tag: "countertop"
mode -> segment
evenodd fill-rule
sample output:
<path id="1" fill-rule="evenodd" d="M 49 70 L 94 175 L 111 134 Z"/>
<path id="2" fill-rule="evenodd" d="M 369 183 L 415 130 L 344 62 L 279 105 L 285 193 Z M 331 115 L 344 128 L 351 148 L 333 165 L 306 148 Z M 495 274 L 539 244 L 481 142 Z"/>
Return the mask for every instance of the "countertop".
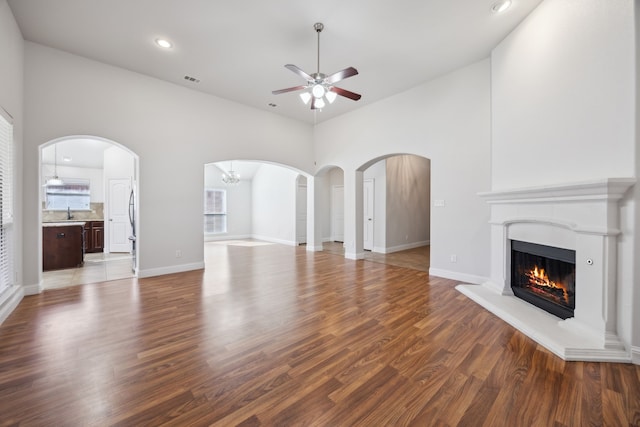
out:
<path id="1" fill-rule="evenodd" d="M 51 227 L 70 226 L 80 226 L 84 227 L 87 221 L 80 221 L 68 220 L 70 221 L 49 222 L 43 223 L 42 226 L 45 227 Z"/>
<path id="2" fill-rule="evenodd" d="M 94 222 L 104 221 L 104 219 L 87 219 L 83 220 L 71 219 L 72 220 L 68 220 L 46 221 L 41 224 L 46 227 L 58 226 L 75 225 L 82 225 L 84 226 L 86 222 Z"/>

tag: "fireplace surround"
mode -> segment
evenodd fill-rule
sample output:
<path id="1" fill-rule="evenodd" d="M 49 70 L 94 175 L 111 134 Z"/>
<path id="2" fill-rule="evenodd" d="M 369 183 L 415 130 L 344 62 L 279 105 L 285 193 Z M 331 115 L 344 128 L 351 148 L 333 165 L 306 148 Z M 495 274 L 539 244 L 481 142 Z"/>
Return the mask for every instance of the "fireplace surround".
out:
<path id="1" fill-rule="evenodd" d="M 636 180 L 627 178 L 611 178 L 595 181 L 552 186 L 487 192 L 479 195 L 489 203 L 491 210 L 491 277 L 482 285 L 458 285 L 458 290 L 565 360 L 606 361 L 628 362 L 632 357 L 618 336 L 616 324 L 618 303 L 617 295 L 618 244 L 620 212 L 619 202 Z M 575 252 L 575 306 L 573 316 L 562 319 L 515 297 L 511 286 L 512 246 L 514 241 L 553 247 Z"/>

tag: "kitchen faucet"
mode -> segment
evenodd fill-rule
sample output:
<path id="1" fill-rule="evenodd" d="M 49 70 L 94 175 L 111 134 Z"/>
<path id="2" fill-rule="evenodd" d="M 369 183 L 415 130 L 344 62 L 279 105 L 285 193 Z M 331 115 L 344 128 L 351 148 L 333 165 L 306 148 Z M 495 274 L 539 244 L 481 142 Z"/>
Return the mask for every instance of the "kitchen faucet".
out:
<path id="1" fill-rule="evenodd" d="M 71 215 L 70 208 L 68 205 L 67 214 L 67 220 L 69 220 L 73 218 L 75 216 Z"/>

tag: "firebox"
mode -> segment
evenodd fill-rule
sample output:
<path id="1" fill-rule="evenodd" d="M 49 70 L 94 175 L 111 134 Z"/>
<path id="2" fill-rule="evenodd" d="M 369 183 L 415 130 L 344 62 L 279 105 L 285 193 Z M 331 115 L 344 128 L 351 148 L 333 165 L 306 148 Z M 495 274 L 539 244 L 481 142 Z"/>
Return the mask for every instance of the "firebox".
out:
<path id="1" fill-rule="evenodd" d="M 563 319 L 574 317 L 575 301 L 575 251 L 562 248 L 558 248 L 526 242 L 511 240 L 511 287 L 514 295 L 542 309 Z"/>

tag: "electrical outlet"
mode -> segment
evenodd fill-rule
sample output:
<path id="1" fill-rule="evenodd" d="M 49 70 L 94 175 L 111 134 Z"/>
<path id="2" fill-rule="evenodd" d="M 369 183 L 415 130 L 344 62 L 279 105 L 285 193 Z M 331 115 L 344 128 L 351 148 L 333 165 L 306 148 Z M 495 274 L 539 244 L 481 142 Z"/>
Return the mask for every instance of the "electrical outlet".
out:
<path id="1" fill-rule="evenodd" d="M 434 206 L 437 207 L 444 207 L 445 205 L 445 200 L 443 199 L 435 199 L 434 202 Z"/>
<path id="2" fill-rule="evenodd" d="M 457 255 L 453 254 L 450 257 L 450 262 L 452 263 L 456 263 L 457 261 Z"/>
<path id="3" fill-rule="evenodd" d="M 177 249 L 175 252 L 175 256 L 176 258 L 180 258 L 182 255 L 182 253 L 180 249 Z"/>

